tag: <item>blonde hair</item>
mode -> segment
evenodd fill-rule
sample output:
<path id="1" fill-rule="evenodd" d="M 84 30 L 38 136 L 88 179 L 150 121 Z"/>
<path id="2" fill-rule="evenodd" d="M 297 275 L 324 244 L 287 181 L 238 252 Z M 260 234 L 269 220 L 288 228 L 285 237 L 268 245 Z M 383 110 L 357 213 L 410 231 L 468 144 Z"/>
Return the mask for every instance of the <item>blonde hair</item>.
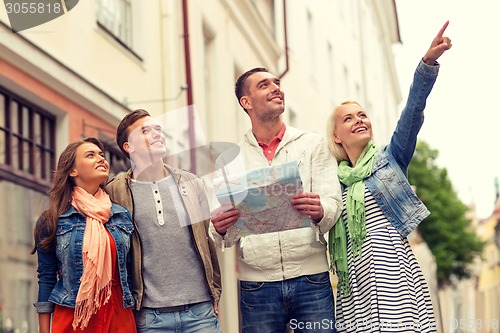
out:
<path id="1" fill-rule="evenodd" d="M 347 100 L 342 102 L 338 105 L 334 107 L 329 116 L 327 120 L 327 133 L 328 147 L 332 155 L 336 158 L 337 162 L 346 161 L 350 161 L 350 160 L 345 150 L 342 145 L 334 141 L 335 123 L 335 116 L 337 112 L 341 108 L 346 105 L 355 104 L 359 106 L 364 110 L 360 103 L 354 100 Z"/>

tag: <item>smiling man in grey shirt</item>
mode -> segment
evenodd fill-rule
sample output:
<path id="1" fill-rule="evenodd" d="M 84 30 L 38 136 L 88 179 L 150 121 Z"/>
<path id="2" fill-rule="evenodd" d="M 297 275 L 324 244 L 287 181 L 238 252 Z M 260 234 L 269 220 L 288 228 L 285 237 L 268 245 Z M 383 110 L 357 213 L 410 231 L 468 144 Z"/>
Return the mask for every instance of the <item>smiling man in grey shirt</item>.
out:
<path id="1" fill-rule="evenodd" d="M 220 332 L 217 308 L 221 292 L 220 271 L 214 244 L 208 234 L 209 218 L 209 209 L 202 180 L 196 176 L 183 170 L 171 168 L 162 162 L 167 153 L 164 134 L 160 125 L 144 110 L 135 110 L 124 117 L 117 129 L 117 143 L 124 154 L 131 159 L 133 167 L 126 173 L 122 173 L 110 181 L 106 187 L 113 201 L 126 207 L 131 211 L 137 231 L 132 236 L 133 294 L 137 303 L 136 321 L 137 329 L 139 333 L 160 332 L 182 332 L 187 333 Z"/>

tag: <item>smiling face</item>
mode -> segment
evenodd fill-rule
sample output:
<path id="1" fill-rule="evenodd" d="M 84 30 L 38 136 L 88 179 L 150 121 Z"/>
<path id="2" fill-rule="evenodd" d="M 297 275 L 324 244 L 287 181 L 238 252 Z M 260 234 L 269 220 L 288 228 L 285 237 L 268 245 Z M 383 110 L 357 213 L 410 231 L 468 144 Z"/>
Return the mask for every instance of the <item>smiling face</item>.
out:
<path id="1" fill-rule="evenodd" d="M 362 107 L 354 103 L 351 103 L 339 106 L 334 115 L 334 120 L 335 124 L 333 132 L 333 138 L 334 142 L 343 146 L 345 150 L 364 148 L 368 142 L 372 139 L 372 127 L 370 121 Z"/>
<path id="2" fill-rule="evenodd" d="M 90 193 L 93 192 L 88 189 L 94 188 L 98 188 L 98 186 L 107 180 L 109 173 L 109 164 L 105 159 L 103 151 L 96 145 L 89 142 L 85 142 L 76 148 L 75 160 L 73 168 L 69 175 L 74 179 L 75 185 L 84 188 Z"/>
<path id="3" fill-rule="evenodd" d="M 124 144 L 124 148 L 130 155 L 132 160 L 136 163 L 148 163 L 148 164 L 159 161 L 166 156 L 167 152 L 165 143 L 166 141 L 161 125 L 155 122 L 153 118 L 147 116 L 137 120 L 129 127 L 128 132 L 129 132 L 128 139 Z"/>
<path id="4" fill-rule="evenodd" d="M 248 112 L 250 116 L 262 121 L 274 120 L 280 116 L 284 111 L 284 93 L 280 88 L 280 80 L 276 77 L 268 72 L 256 72 L 248 77 L 245 84 L 246 85 L 246 89 L 245 95 L 240 98 L 240 103 Z"/>

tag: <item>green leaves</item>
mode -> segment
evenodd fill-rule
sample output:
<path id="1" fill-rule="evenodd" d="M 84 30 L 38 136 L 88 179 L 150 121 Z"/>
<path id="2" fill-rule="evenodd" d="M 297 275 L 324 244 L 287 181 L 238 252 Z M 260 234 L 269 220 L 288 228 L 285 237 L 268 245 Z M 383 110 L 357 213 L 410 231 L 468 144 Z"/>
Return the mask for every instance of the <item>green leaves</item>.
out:
<path id="1" fill-rule="evenodd" d="M 410 184 L 416 186 L 417 194 L 427 207 L 431 213 L 418 227 L 428 245 L 436 259 L 438 284 L 450 283 L 452 275 L 459 280 L 470 276 L 469 267 L 475 257 L 481 254 L 484 245 L 470 226 L 471 221 L 466 216 L 468 208 L 461 202 L 453 188 L 452 184 L 448 177 L 447 170 L 436 165 L 435 161 L 438 156 L 438 151 L 431 148 L 426 142 L 418 141 L 416 151 L 408 170 Z"/>

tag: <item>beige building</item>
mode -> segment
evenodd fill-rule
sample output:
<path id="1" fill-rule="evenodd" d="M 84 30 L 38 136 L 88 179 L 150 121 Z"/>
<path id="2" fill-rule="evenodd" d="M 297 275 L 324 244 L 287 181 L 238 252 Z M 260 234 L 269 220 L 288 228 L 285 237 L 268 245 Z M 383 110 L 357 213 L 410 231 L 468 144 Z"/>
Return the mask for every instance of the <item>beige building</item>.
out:
<path id="1" fill-rule="evenodd" d="M 479 220 L 475 214 L 474 206 L 471 206 L 468 216 L 472 220 L 471 227 L 485 244 L 481 257 L 477 257 L 469 267 L 471 274 L 470 278 L 458 281 L 453 280 L 451 284 L 442 286 L 439 292 L 439 300 L 441 312 L 440 322 L 443 332 L 491 333 L 500 332 L 500 232 L 499 216 L 500 217 L 499 200 L 490 217 Z"/>
<path id="2" fill-rule="evenodd" d="M 401 95 L 393 61 L 392 45 L 399 42 L 398 22 L 394 1 L 296 0 L 86 0 L 76 2 L 76 6 L 67 11 L 73 1 L 64 1 L 66 13 L 46 23 L 17 33 L 11 31 L 9 18 L 4 11 L 0 12 L 0 125 L 0 187 L 1 191 L 0 232 L 0 303 L 4 325 L 30 332 L 36 332 L 36 316 L 32 303 L 37 294 L 36 257 L 29 254 L 32 244 L 32 229 L 36 218 L 46 205 L 45 193 L 50 185 L 50 170 L 55 167 L 55 160 L 66 144 L 87 135 L 97 135 L 106 140 L 115 173 L 127 166 L 113 145 L 113 131 L 120 119 L 131 109 L 144 108 L 158 116 L 175 113 L 176 117 L 167 117 L 165 127 L 177 133 L 172 142 L 182 148 L 217 141 L 238 142 L 250 124 L 235 98 L 233 88 L 236 77 L 249 68 L 263 66 L 282 78 L 282 86 L 286 94 L 285 121 L 291 125 L 324 134 L 326 117 L 334 105 L 346 99 L 356 99 L 368 110 L 375 128 L 376 141 L 386 144 L 396 123 Z M 225 333 L 239 332 L 238 289 L 235 251 L 229 249 L 220 255 L 223 270 L 224 288 L 220 319 Z M 195 170 L 205 162 L 190 154 L 180 160 L 183 166 Z"/>
<path id="3" fill-rule="evenodd" d="M 233 89 L 236 78 L 246 70 L 255 67 L 266 67 L 281 79 L 286 101 L 285 121 L 290 125 L 325 134 L 325 120 L 333 106 L 345 99 L 357 99 L 369 111 L 374 123 L 376 138 L 380 143 L 387 142 L 400 112 L 397 108 L 401 98 L 393 61 L 392 44 L 399 41 L 397 18 L 393 1 L 302 1 L 275 1 L 265 0 L 243 1 L 200 1 L 190 2 L 189 14 L 194 93 L 194 102 L 207 137 L 212 141 L 239 141 L 250 126 L 247 116 L 238 105 Z M 226 249 L 220 256 L 222 262 L 224 285 L 221 321 L 225 332 L 238 332 L 238 290 L 235 249 Z M 178 49 L 178 60 L 182 61 L 184 54 Z"/>
<path id="4" fill-rule="evenodd" d="M 471 333 L 476 332 L 487 332 L 481 329 L 481 325 L 483 321 L 478 315 L 477 308 L 477 269 L 480 263 L 471 264 L 472 278 L 458 281 L 453 281 L 452 285 L 443 286 L 439 291 L 439 297 L 441 313 L 439 322 L 442 332 L 450 333 L 459 331 Z"/>
<path id="5" fill-rule="evenodd" d="M 36 256 L 30 254 L 33 244 L 33 229 L 36 219 L 47 206 L 46 193 L 50 187 L 51 174 L 59 154 L 68 143 L 91 135 L 98 136 L 106 141 L 110 161 L 114 172 L 122 170 L 127 165 L 113 145 L 116 124 L 129 111 L 125 98 L 141 97 L 149 93 L 160 94 L 167 91 L 161 84 L 161 54 L 158 47 L 159 36 L 155 33 L 155 41 L 148 40 L 151 35 L 144 32 L 133 36 L 120 23 L 137 18 L 136 25 L 145 31 L 160 31 L 160 2 L 147 1 L 148 5 L 129 7 L 131 1 L 113 1 L 80 1 L 72 10 L 49 22 L 17 33 L 13 32 L 6 10 L 0 11 L 0 229 L 0 316 L 4 332 L 37 332 L 37 316 L 32 303 L 36 300 L 37 290 Z M 62 10 L 45 4 L 43 10 Z M 12 11 L 21 11 L 21 7 L 13 6 Z M 147 16 L 148 11 L 156 14 Z M 138 9 L 146 11 L 141 15 Z"/>
<path id="6" fill-rule="evenodd" d="M 441 313 L 440 320 L 440 326 L 443 332 L 456 332 L 461 330 L 463 332 L 485 332 L 479 328 L 481 322 L 478 312 L 478 278 L 481 268 L 481 259 L 476 257 L 474 261 L 469 267 L 471 274 L 470 278 L 457 281 L 452 278 L 452 283 L 442 286 L 439 291 L 439 301 Z M 467 216 L 471 221 L 471 228 L 476 232 L 481 222 L 476 215 L 474 205 L 470 205 Z"/>
<path id="7" fill-rule="evenodd" d="M 500 225 L 500 200 L 497 199 L 497 204 L 494 211 L 490 217 L 482 221 L 478 226 L 477 232 L 481 239 L 486 242 L 485 248 L 483 249 L 482 258 L 478 275 L 477 292 L 477 307 L 476 326 L 480 324 L 481 328 L 476 330 L 479 332 L 496 333 L 500 332 Z"/>

